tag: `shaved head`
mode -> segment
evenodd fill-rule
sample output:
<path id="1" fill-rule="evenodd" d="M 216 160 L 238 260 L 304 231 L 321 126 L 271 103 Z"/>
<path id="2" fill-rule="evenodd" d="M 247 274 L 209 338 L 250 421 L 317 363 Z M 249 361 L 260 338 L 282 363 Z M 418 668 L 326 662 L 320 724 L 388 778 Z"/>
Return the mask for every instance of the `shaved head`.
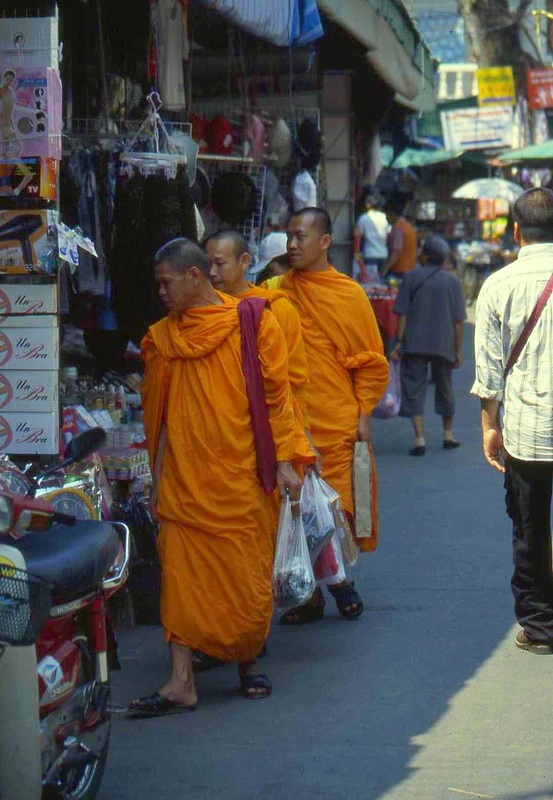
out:
<path id="1" fill-rule="evenodd" d="M 306 220 L 308 219 L 316 226 L 317 230 L 321 236 L 332 235 L 332 222 L 328 213 L 323 209 L 315 207 L 307 207 L 293 214 L 291 220 Z"/>
<path id="2" fill-rule="evenodd" d="M 203 246 L 206 250 L 209 243 L 230 242 L 232 245 L 234 255 L 237 259 L 246 254 L 250 254 L 249 248 L 245 238 L 239 231 L 229 228 L 218 231 L 211 235 L 204 241 Z"/>
<path id="3" fill-rule="evenodd" d="M 193 267 L 197 267 L 205 278 L 209 281 L 210 269 L 210 265 L 209 260 L 204 252 L 199 246 L 189 239 L 185 238 L 176 238 L 163 245 L 156 253 L 154 257 L 154 266 L 156 267 L 162 264 L 166 264 L 169 269 L 175 272 L 184 273 Z"/>

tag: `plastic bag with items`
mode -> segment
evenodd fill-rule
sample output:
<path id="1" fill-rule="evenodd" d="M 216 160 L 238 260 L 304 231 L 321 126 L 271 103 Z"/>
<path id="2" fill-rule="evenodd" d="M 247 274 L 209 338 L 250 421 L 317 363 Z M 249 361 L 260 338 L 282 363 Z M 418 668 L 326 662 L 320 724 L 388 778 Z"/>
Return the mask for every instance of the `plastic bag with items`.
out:
<path id="1" fill-rule="evenodd" d="M 359 551 L 346 514 L 342 507 L 341 502 L 340 495 L 323 480 L 320 480 L 321 489 L 330 504 L 333 514 L 336 533 L 340 544 L 344 566 L 349 567 L 355 565 L 358 559 Z"/>
<path id="2" fill-rule="evenodd" d="M 306 476 L 303 485 L 300 504 L 301 514 L 306 539 L 312 563 L 316 561 L 318 556 L 332 537 L 335 531 L 335 525 L 331 498 L 334 491 L 312 470 Z M 334 493 L 338 499 L 339 495 Z"/>
<path id="3" fill-rule="evenodd" d="M 338 535 L 334 534 L 332 538 L 319 555 L 313 567 L 315 577 L 318 586 L 324 585 L 328 583 L 333 584 L 343 582 L 346 578 L 344 564 L 341 547 Z"/>
<path id="4" fill-rule="evenodd" d="M 309 599 L 315 590 L 316 584 L 300 512 L 297 505 L 293 507 L 288 494 L 282 502 L 281 507 L 273 572 L 273 596 L 275 604 L 280 611 L 286 611 L 304 603 Z"/>
<path id="5" fill-rule="evenodd" d="M 373 410 L 372 415 L 377 418 L 393 418 L 399 414 L 401 402 L 401 386 L 399 362 L 393 361 L 390 364 L 389 382 L 385 392 L 378 404 Z"/>

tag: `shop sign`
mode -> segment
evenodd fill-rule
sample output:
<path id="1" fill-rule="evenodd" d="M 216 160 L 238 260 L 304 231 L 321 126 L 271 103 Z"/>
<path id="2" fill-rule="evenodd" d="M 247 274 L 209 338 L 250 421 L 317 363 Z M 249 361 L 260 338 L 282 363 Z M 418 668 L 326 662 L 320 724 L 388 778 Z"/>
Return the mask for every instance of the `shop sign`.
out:
<path id="1" fill-rule="evenodd" d="M 527 69 L 527 85 L 529 106 L 531 110 L 553 108 L 553 69 L 550 68 L 546 69 Z"/>
<path id="2" fill-rule="evenodd" d="M 471 150 L 500 147 L 509 147 L 511 143 L 513 122 L 513 110 L 511 106 L 498 106 L 486 108 L 467 108 L 441 112 L 441 120 L 443 132 L 445 149 L 459 150 Z"/>
<path id="3" fill-rule="evenodd" d="M 478 103 L 481 107 L 497 105 L 516 105 L 516 94 L 514 80 L 513 70 L 511 66 L 496 67 L 480 68 L 476 71 L 478 87 Z"/>

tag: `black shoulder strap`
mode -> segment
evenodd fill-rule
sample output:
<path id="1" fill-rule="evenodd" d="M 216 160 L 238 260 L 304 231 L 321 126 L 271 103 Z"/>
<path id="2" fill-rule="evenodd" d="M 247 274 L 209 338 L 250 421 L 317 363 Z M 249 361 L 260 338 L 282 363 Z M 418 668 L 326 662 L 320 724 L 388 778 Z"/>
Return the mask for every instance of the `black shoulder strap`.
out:
<path id="1" fill-rule="evenodd" d="M 415 296 L 421 287 L 436 274 L 442 269 L 441 265 L 436 268 L 428 275 L 425 276 L 423 280 L 418 283 L 414 290 L 411 294 L 410 298 L 410 302 L 412 302 Z"/>

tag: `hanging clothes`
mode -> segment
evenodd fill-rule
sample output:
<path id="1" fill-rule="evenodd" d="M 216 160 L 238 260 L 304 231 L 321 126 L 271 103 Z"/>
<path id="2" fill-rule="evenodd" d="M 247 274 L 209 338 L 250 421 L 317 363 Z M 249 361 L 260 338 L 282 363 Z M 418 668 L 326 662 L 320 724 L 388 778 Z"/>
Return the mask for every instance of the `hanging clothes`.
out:
<path id="1" fill-rule="evenodd" d="M 156 32 L 157 36 L 157 62 L 158 87 L 165 109 L 169 111 L 183 111 L 186 107 L 186 96 L 184 74 L 184 62 L 189 60 L 190 48 L 187 21 L 186 4 L 179 0 L 157 0 Z"/>
<path id="2" fill-rule="evenodd" d="M 179 166 L 176 178 L 167 179 L 162 173 L 145 177 L 138 172 L 131 178 L 120 176 L 114 215 L 114 230 L 110 265 L 113 284 L 113 302 L 119 329 L 126 332 L 132 340 L 139 342 L 150 325 L 165 316 L 166 312 L 158 296 L 158 288 L 154 278 L 153 258 L 156 251 L 169 240 L 178 237 L 187 237 L 197 242 L 197 224 L 194 200 L 190 197 L 185 166 Z"/>

